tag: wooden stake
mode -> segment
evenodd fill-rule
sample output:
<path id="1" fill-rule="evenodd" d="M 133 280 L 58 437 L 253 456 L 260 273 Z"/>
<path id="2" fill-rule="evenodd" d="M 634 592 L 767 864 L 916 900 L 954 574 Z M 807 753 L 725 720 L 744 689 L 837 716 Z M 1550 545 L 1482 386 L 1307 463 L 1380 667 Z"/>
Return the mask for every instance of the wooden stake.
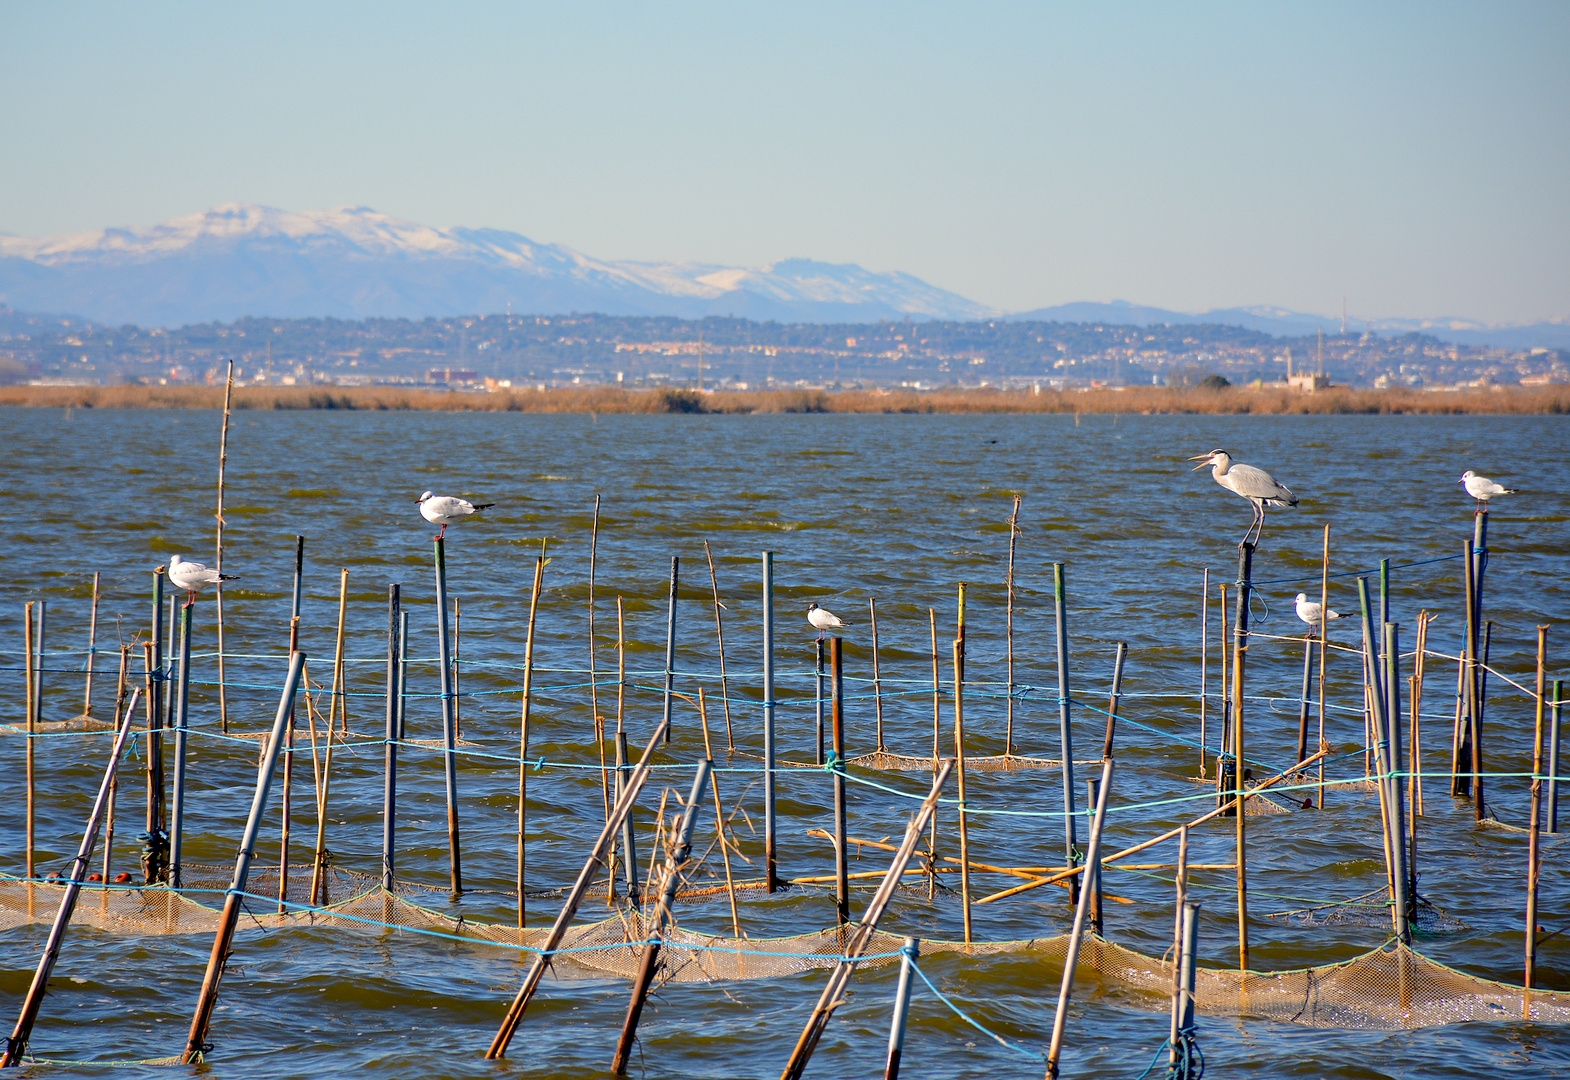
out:
<path id="1" fill-rule="evenodd" d="M 37 727 L 34 674 L 34 625 L 33 614 L 34 602 L 27 602 L 24 606 L 25 695 L 24 702 L 27 739 L 25 749 L 25 779 L 26 783 L 25 818 L 25 876 L 30 880 L 35 877 L 35 746 Z"/>
<path id="2" fill-rule="evenodd" d="M 100 594 L 100 574 L 95 572 L 93 576 L 93 588 L 85 680 L 83 717 L 92 717 L 92 700 L 96 653 L 96 631 Z"/>
<path id="3" fill-rule="evenodd" d="M 846 819 L 847 807 L 844 769 L 846 757 L 843 706 L 843 639 L 837 636 L 830 639 L 832 682 L 832 750 L 831 767 L 834 803 L 836 871 L 836 906 L 839 926 L 844 927 L 850 923 L 848 872 L 848 855 L 846 841 L 847 824 Z"/>
<path id="4" fill-rule="evenodd" d="M 958 787 L 957 816 L 961 866 L 961 892 L 964 941 L 967 945 L 972 942 L 971 896 L 969 875 L 968 828 L 966 805 L 966 786 L 963 688 L 964 684 L 965 636 L 965 583 L 959 585 L 957 634 L 953 644 L 954 686 L 954 727 L 956 772 Z"/>
<path id="5" fill-rule="evenodd" d="M 1330 526 L 1326 524 L 1323 528 L 1321 596 L 1318 632 L 1319 644 L 1317 697 L 1318 701 L 1318 741 L 1323 746 L 1325 739 L 1325 723 L 1326 719 L 1325 690 L 1327 646 L 1328 574 Z M 1318 808 L 1323 810 L 1325 797 L 1324 776 L 1324 764 L 1322 759 L 1318 767 L 1318 785 L 1317 790 Z"/>
<path id="6" fill-rule="evenodd" d="M 871 628 L 872 650 L 873 682 L 876 728 L 876 748 L 879 753 L 885 752 L 885 746 L 883 722 L 883 702 L 882 698 L 876 596 L 869 599 L 869 612 Z"/>
<path id="7" fill-rule="evenodd" d="M 1056 1080 L 1059 1074 L 1059 1064 L 1066 1026 L 1068 1007 L 1076 974 L 1077 961 L 1086 924 L 1089 904 L 1094 889 L 1084 889 L 1079 896 L 1066 956 L 1047 1061 L 1047 1077 Z M 1094 816 L 1091 828 L 1085 866 L 1100 869 L 1100 854 L 1107 801 L 1115 762 L 1108 758 L 1103 763 Z"/>
<path id="8" fill-rule="evenodd" d="M 1005 739 L 1005 756 L 1013 756 L 1015 688 L 1013 619 L 1015 591 L 1015 566 L 1016 544 L 1019 531 L 1018 522 L 1023 496 L 1015 496 L 1012 513 L 1009 519 L 1010 535 L 1008 564 L 1006 576 L 1006 655 L 1008 688 Z"/>
<path id="9" fill-rule="evenodd" d="M 1199 704 L 1200 718 L 1200 760 L 1199 779 L 1204 780 L 1207 775 L 1207 735 L 1206 731 L 1208 698 L 1207 692 L 1208 662 L 1208 609 L 1209 571 L 1208 567 L 1203 570 L 1202 586 L 1200 662 L 1200 699 Z"/>

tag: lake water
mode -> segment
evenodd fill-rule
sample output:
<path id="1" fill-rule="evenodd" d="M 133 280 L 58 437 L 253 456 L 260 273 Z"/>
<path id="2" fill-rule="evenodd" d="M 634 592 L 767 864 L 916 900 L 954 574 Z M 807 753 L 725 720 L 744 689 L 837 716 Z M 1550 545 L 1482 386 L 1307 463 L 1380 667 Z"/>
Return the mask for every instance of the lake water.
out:
<path id="1" fill-rule="evenodd" d="M 1254 564 L 1256 632 L 1294 636 L 1293 594 L 1318 591 L 1322 529 L 1328 523 L 1334 575 L 1394 564 L 1391 612 L 1409 650 L 1419 611 L 1434 612 L 1430 648 L 1454 655 L 1461 637 L 1461 561 L 1472 509 L 1456 479 L 1468 467 L 1523 490 L 1494 504 L 1486 585 L 1494 668 L 1530 688 L 1538 623 L 1549 623 L 1550 675 L 1564 673 L 1570 598 L 1570 417 L 678 417 L 238 412 L 230 428 L 225 569 L 231 725 L 251 733 L 270 721 L 284 670 L 295 534 L 307 536 L 301 638 L 316 680 L 330 680 L 340 568 L 348 568 L 349 726 L 378 734 L 388 582 L 401 582 L 411 616 L 409 738 L 440 737 L 430 534 L 414 503 L 424 488 L 498 505 L 448 531 L 449 593 L 460 599 L 463 755 L 458 770 L 467 896 L 449 906 L 441 756 L 406 751 L 400 776 L 399 875 L 442 909 L 505 922 L 515 863 L 519 691 L 533 562 L 544 539 L 549 558 L 538 617 L 529 792 L 529 888 L 569 885 L 604 812 L 598 764 L 590 713 L 588 587 L 594 496 L 602 496 L 594 593 L 600 713 L 615 722 L 616 601 L 623 598 L 629 678 L 624 725 L 639 744 L 659 721 L 669 558 L 681 558 L 676 690 L 711 694 L 709 720 L 724 748 L 707 540 L 724 612 L 735 755 L 716 752 L 720 788 L 754 877 L 761 858 L 760 727 L 760 551 L 775 551 L 779 737 L 784 758 L 813 760 L 812 600 L 846 617 L 847 753 L 875 747 L 868 601 L 877 598 L 886 747 L 918 757 L 932 752 L 931 615 L 948 688 L 958 582 L 967 582 L 967 754 L 1001 754 L 1007 713 L 1004 585 L 1013 495 L 1023 495 L 1015 574 L 1015 748 L 1026 756 L 1058 756 L 1052 563 L 1066 563 L 1076 758 L 1098 757 L 1115 642 L 1130 646 L 1107 843 L 1135 843 L 1213 806 L 1196 786 L 1201 578 L 1231 583 L 1249 507 L 1184 460 L 1218 446 L 1271 471 L 1302 497 L 1297 510 L 1271 510 Z M 548 980 L 501 1064 L 481 1059 L 524 970 L 517 955 L 410 933 L 241 929 L 211 1033 L 211 1076 L 605 1076 L 628 992 L 620 979 Z M 176 552 L 211 562 L 219 418 L 213 412 L 0 410 L 9 513 L 0 631 L 10 646 L 5 723 L 21 723 L 22 603 L 48 601 L 44 720 L 79 714 L 92 573 L 102 572 L 96 713 L 110 709 L 116 648 L 150 624 L 150 570 Z M 1521 982 L 1525 834 L 1473 824 L 1470 808 L 1446 793 L 1455 665 L 1432 659 L 1424 697 L 1426 812 L 1420 822 L 1420 893 L 1461 928 L 1419 934 L 1419 952 L 1477 976 Z M 1545 1075 L 1570 1068 L 1570 1033 L 1514 1019 L 1384 1033 L 1200 1016 L 1198 1037 L 1212 1075 L 1337 1076 Z M 180 1052 L 211 942 L 207 935 L 124 937 L 73 929 L 30 1046 L 40 1058 L 132 1062 Z M 644 1015 L 631 1073 L 653 1077 L 776 1077 L 826 979 L 816 972 L 771 979 L 663 987 Z M 1378 805 L 1372 793 L 1332 789 L 1324 808 L 1249 819 L 1250 910 L 1259 915 L 1358 897 L 1384 880 Z M 231 863 L 255 774 L 255 745 L 218 739 L 212 601 L 197 603 L 186 860 Z M 922 968 L 974 1016 L 1030 1052 L 1046 1049 L 1060 969 L 1029 954 L 931 957 Z M 971 772 L 971 859 L 999 866 L 1061 862 L 1062 826 L 1059 810 L 1059 771 Z M 1167 1020 L 1106 986 L 1080 985 L 1069 1021 L 1064 1075 L 1137 1077 L 1166 1035 Z M 1041 1063 L 989 1041 L 918 984 L 903 1061 L 906 1077 L 1041 1075 Z M 67 866 L 102 768 L 102 735 L 40 740 L 38 846 L 42 870 Z M 1251 648 L 1246 736 L 1256 776 L 1284 770 L 1295 754 L 1301 645 L 1261 638 Z M 335 760 L 327 845 L 341 868 L 377 873 L 381 830 L 381 747 L 357 746 Z M 861 970 L 807 1072 L 818 1077 L 880 1075 L 896 968 Z M 1507 825 L 1527 820 L 1533 699 L 1494 679 L 1484 739 L 1490 801 Z M 830 791 L 822 770 L 788 768 L 780 775 L 780 873 L 786 877 L 832 874 Z M 1310 928 L 1258 917 L 1250 924 L 1251 966 L 1268 971 L 1349 959 L 1387 940 L 1378 918 Z M 1107 938 L 1158 957 L 1171 944 L 1172 871 L 1108 872 Z M 1062 890 L 1048 888 L 973 909 L 978 941 L 1058 935 L 1073 919 Z M 833 924 L 832 892 L 744 893 L 741 927 L 754 938 L 799 933 Z M 900 893 L 882 928 L 935 941 L 962 936 L 957 880 Z M 1202 966 L 1236 966 L 1237 929 L 1231 873 L 1196 870 Z M 22 874 L 23 741 L 0 737 L 0 871 Z M 1340 756 L 1363 744 L 1357 660 L 1339 654 L 1327 671 L 1328 737 Z M 912 801 L 874 786 L 850 785 L 850 835 L 897 842 Z M 47 926 L 0 930 L 0 1006 L 13 1011 L 27 988 Z M 1550 932 L 1570 928 L 1569 848 L 1545 837 L 1539 922 Z M 142 793 L 139 757 L 124 776 L 114 866 L 134 870 Z M 295 769 L 295 860 L 307 859 L 314 827 L 308 759 Z M 1570 932 L 1540 945 L 1539 986 L 1570 990 Z M 1331 580 L 1336 641 L 1357 641 L 1355 576 Z M 679 699 L 668 765 L 702 755 L 696 710 Z M 721 897 L 677 907 L 682 927 L 729 934 L 729 909 Z M 689 770 L 661 770 L 639 804 L 644 858 L 661 790 L 686 788 Z M 1232 825 L 1195 830 L 1193 862 L 1230 862 Z M 51 1075 L 166 1075 L 163 1066 L 54 1066 Z M 908 795 L 925 791 L 926 773 L 852 771 Z M 939 816 L 939 855 L 957 855 L 952 802 Z M 1218 602 L 1211 597 L 1209 690 L 1217 687 Z M 258 860 L 277 859 L 276 791 Z M 530 896 L 529 925 L 547 925 L 559 901 Z M 888 856 L 853 852 L 852 871 L 882 870 Z M 942 752 L 952 753 L 952 703 L 944 697 Z M 977 873 L 978 896 L 1018 880 Z M 1362 775 L 1361 758 L 1342 758 L 1331 776 Z M 601 898 L 584 905 L 580 921 L 606 915 Z"/>

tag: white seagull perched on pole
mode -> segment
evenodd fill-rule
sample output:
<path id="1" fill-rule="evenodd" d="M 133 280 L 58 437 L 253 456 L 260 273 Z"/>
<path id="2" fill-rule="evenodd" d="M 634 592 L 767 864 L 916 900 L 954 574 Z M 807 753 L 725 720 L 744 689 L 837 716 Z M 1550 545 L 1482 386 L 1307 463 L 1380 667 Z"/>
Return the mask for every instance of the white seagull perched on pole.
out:
<path id="1" fill-rule="evenodd" d="M 830 630 L 843 628 L 846 624 L 842 619 L 813 602 L 807 612 L 807 618 L 810 624 L 819 631 L 818 640 L 822 640 L 823 633 Z"/>
<path id="2" fill-rule="evenodd" d="M 1516 489 L 1507 488 L 1486 477 L 1479 476 L 1471 470 L 1466 470 L 1458 481 L 1463 484 L 1468 494 L 1475 499 L 1480 510 L 1495 495 L 1516 493 Z"/>
<path id="3" fill-rule="evenodd" d="M 176 554 L 171 557 L 166 567 L 166 576 L 173 585 L 188 592 L 188 600 L 194 602 L 196 593 L 207 586 L 221 581 L 234 579 L 235 575 L 224 574 L 201 563 L 186 560 L 183 556 Z"/>
<path id="4" fill-rule="evenodd" d="M 443 539 L 446 527 L 480 511 L 493 507 L 495 503 L 475 504 L 459 498 L 448 496 L 437 496 L 427 489 L 417 500 L 421 513 L 425 520 L 443 527 L 435 539 Z"/>
<path id="5" fill-rule="evenodd" d="M 1227 451 L 1219 448 L 1205 455 L 1197 455 L 1188 459 L 1200 462 L 1193 471 L 1212 466 L 1212 475 L 1217 483 L 1238 495 L 1247 499 L 1253 504 L 1254 518 L 1242 541 L 1247 544 L 1249 535 L 1257 527 L 1262 532 L 1265 506 L 1296 507 L 1299 501 L 1289 488 L 1275 480 L 1268 472 L 1250 465 L 1235 463 Z"/>
<path id="6" fill-rule="evenodd" d="M 1298 618 L 1305 623 L 1317 627 L 1320 621 L 1322 608 L 1325 622 L 1341 618 L 1340 614 L 1323 606 L 1318 602 L 1308 600 L 1306 593 L 1301 592 L 1296 595 L 1296 613 Z"/>

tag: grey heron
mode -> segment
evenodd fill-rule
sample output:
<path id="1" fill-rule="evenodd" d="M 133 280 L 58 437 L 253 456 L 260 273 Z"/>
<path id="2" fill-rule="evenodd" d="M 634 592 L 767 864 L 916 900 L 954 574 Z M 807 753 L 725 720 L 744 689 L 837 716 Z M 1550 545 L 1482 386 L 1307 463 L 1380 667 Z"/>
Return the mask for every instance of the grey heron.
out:
<path id="1" fill-rule="evenodd" d="M 1246 464 L 1235 463 L 1227 451 L 1219 448 L 1207 454 L 1192 456 L 1189 460 L 1201 462 L 1192 471 L 1211 466 L 1212 475 L 1218 484 L 1251 502 L 1255 515 L 1242 541 L 1247 544 L 1250 533 L 1262 530 L 1265 506 L 1296 507 L 1299 501 L 1292 491 L 1263 470 Z"/>
<path id="2" fill-rule="evenodd" d="M 236 576 L 221 573 L 201 563 L 191 561 L 177 554 L 171 557 L 167 565 L 166 574 L 170 582 L 180 589 L 187 591 L 189 600 L 194 601 L 196 593 L 207 586 L 225 580 L 231 580 Z"/>
<path id="3" fill-rule="evenodd" d="M 1495 495 L 1516 493 L 1516 489 L 1509 489 L 1486 477 L 1478 476 L 1473 470 L 1466 470 L 1458 481 L 1463 484 L 1468 494 L 1476 500 L 1479 509 L 1483 509 L 1484 505 Z"/>
<path id="4" fill-rule="evenodd" d="M 430 491 L 425 491 L 417 501 L 423 518 L 432 523 L 441 525 L 441 531 L 434 539 L 444 538 L 446 527 L 478 512 L 493 507 L 495 503 L 475 504 L 459 498 L 448 496 L 436 496 Z"/>
<path id="5" fill-rule="evenodd" d="M 813 602 L 807 612 L 807 619 L 812 626 L 819 631 L 817 640 L 821 640 L 824 632 L 829 630 L 842 628 L 846 625 L 842 619 Z"/>

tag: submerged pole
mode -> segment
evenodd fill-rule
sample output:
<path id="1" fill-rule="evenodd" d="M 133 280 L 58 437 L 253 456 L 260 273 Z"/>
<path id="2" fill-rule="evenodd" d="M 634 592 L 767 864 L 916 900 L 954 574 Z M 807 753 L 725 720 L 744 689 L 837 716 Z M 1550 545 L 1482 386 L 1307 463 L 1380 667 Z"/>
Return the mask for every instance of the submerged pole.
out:
<path id="1" fill-rule="evenodd" d="M 234 375 L 234 363 L 231 359 L 228 364 L 220 440 L 218 470 L 214 569 L 221 575 L 223 570 L 224 542 L 225 473 L 227 454 L 227 437 L 230 421 Z M 214 585 L 215 611 L 217 630 L 218 691 L 220 730 L 222 734 L 228 734 L 225 655 L 225 625 L 223 599 L 223 582 L 221 578 Z"/>
<path id="2" fill-rule="evenodd" d="M 229 959 L 260 827 L 273 776 L 283 744 L 286 725 L 291 714 L 306 658 L 303 652 L 297 651 L 292 654 L 290 668 L 269 737 L 264 747 L 255 792 L 237 856 L 234 873 L 225 900 L 181 1063 L 190 1064 L 200 1061 L 210 1050 L 206 1040 L 221 980 Z"/>
<path id="3" fill-rule="evenodd" d="M 43 952 L 11 1035 L 0 1058 L 0 1067 L 14 1067 L 20 1065 L 46 993 L 52 972 L 61 952 L 64 937 L 74 911 L 106 810 L 111 801 L 116 768 L 131 726 L 137 693 L 133 691 L 131 707 L 119 721 L 110 757 L 95 801 Z"/>
<path id="4" fill-rule="evenodd" d="M 901 948 L 901 969 L 895 996 L 884 1075 L 884 1080 L 897 1080 L 901 1061 L 903 1042 L 907 1023 L 914 964 L 919 952 L 919 940 L 913 937 L 906 937 Z"/>
<path id="5" fill-rule="evenodd" d="M 536 556 L 527 623 L 520 728 L 520 745 L 518 791 L 516 880 L 518 930 L 523 930 L 525 925 L 526 907 L 525 873 L 526 863 L 527 778 L 532 694 L 532 677 L 537 608 L 542 587 L 545 558 Z"/>
<path id="6" fill-rule="evenodd" d="M 26 734 L 25 757 L 25 875 L 29 880 L 35 877 L 35 746 L 37 726 L 35 707 L 33 673 L 34 601 L 24 604 L 24 701 Z"/>
<path id="7" fill-rule="evenodd" d="M 825 651 L 823 638 L 819 637 L 815 644 L 815 764 L 822 767 L 825 763 L 824 756 L 825 734 Z"/>
<path id="8" fill-rule="evenodd" d="M 733 751 L 734 747 L 724 637 L 721 611 L 725 608 L 720 599 L 717 582 L 717 574 L 709 543 L 705 539 L 704 546 L 710 572 L 715 616 L 716 634 L 719 657 L 721 698 L 725 723 L 728 750 Z"/>
<path id="9" fill-rule="evenodd" d="M 446 569 L 444 540 L 439 537 L 434 540 L 435 577 L 441 702 L 443 730 L 446 803 L 448 823 L 450 890 L 455 899 L 463 893 L 456 765 L 457 734 L 452 692 L 446 586 Z"/>
<path id="10" fill-rule="evenodd" d="M 775 694 L 774 669 L 774 620 L 773 551 L 763 551 L 762 556 L 763 720 L 765 849 L 764 868 L 767 891 L 771 893 L 777 889 L 776 798 Z"/>
<path id="11" fill-rule="evenodd" d="M 1312 632 L 1304 635 L 1304 648 L 1301 689 L 1299 708 L 1296 760 L 1301 762 L 1307 755 L 1308 735 L 1314 640 Z"/>
<path id="12" fill-rule="evenodd" d="M 958 794 L 957 818 L 960 852 L 962 915 L 964 940 L 967 945 L 972 941 L 970 866 L 968 851 L 968 816 L 966 810 L 966 762 L 964 729 L 965 595 L 966 583 L 959 582 L 957 628 L 956 637 L 953 643 L 954 690 L 955 773 L 957 778 Z"/>
<path id="13" fill-rule="evenodd" d="M 1383 629 L 1386 649 L 1384 679 L 1387 690 L 1383 717 L 1388 743 L 1387 781 L 1391 819 L 1392 852 L 1395 859 L 1393 879 L 1398 887 L 1394 902 L 1400 916 L 1395 930 L 1403 944 L 1411 944 L 1411 923 L 1415 916 L 1416 877 L 1413 869 L 1415 862 L 1415 834 L 1408 835 L 1404 788 L 1400 775 L 1404 771 L 1404 757 L 1401 736 L 1401 721 L 1399 663 L 1399 625 L 1388 621 Z"/>
<path id="14" fill-rule="evenodd" d="M 34 641 L 35 655 L 33 669 L 33 712 L 38 722 L 43 722 L 43 712 L 42 708 L 44 683 L 46 619 L 47 609 L 47 601 L 39 600 L 34 602 L 37 618 L 37 627 Z"/>
<path id="15" fill-rule="evenodd" d="M 872 649 L 873 686 L 876 728 L 876 748 L 879 753 L 885 752 L 883 716 L 883 696 L 881 690 L 881 679 L 876 597 L 871 597 L 869 601 L 869 611 L 871 627 Z"/>
<path id="16" fill-rule="evenodd" d="M 394 886 L 395 854 L 395 832 L 397 789 L 396 782 L 398 742 L 401 737 L 399 729 L 399 698 L 401 663 L 400 638 L 401 585 L 392 582 L 388 588 L 387 660 L 384 727 L 384 764 L 382 850 L 382 887 L 390 892 Z"/>
<path id="17" fill-rule="evenodd" d="M 641 902 L 635 841 L 635 833 L 630 806 L 621 818 L 621 858 L 628 901 L 634 908 Z M 632 767 L 628 750 L 628 743 L 625 731 L 618 731 L 615 736 L 616 796 L 619 804 L 628 783 L 627 777 Z"/>
<path id="18" fill-rule="evenodd" d="M 1014 666 L 1015 658 L 1013 624 L 1015 589 L 1015 564 L 1016 544 L 1019 531 L 1018 521 L 1023 497 L 1016 495 L 1014 499 L 1013 510 L 1009 520 L 1010 534 L 1009 553 L 1006 577 L 1006 621 L 1005 628 L 1007 691 L 1007 709 L 1005 721 L 1005 756 L 1013 756 L 1014 742 L 1015 671 Z"/>
<path id="19" fill-rule="evenodd" d="M 1114 667 L 1108 708 L 1106 730 L 1103 747 L 1103 758 L 1109 758 L 1113 756 L 1114 743 L 1119 704 L 1121 699 L 1124 668 L 1129 646 L 1123 641 L 1117 641 L 1115 650 Z"/>
<path id="20" fill-rule="evenodd" d="M 1207 772 L 1206 730 L 1208 701 L 1207 690 L 1208 662 L 1208 633 L 1209 571 L 1208 567 L 1203 570 L 1201 610 L 1200 675 L 1199 718 L 1200 729 L 1199 736 L 1200 763 L 1199 778 L 1205 780 Z"/>
<path id="21" fill-rule="evenodd" d="M 1071 867 L 1079 865 L 1075 820 L 1074 766 L 1070 709 L 1066 602 L 1065 563 L 1053 563 L 1060 744 L 1062 764 L 1065 865 Z M 1079 900 L 1079 878 L 1070 879 L 1070 904 Z"/>

